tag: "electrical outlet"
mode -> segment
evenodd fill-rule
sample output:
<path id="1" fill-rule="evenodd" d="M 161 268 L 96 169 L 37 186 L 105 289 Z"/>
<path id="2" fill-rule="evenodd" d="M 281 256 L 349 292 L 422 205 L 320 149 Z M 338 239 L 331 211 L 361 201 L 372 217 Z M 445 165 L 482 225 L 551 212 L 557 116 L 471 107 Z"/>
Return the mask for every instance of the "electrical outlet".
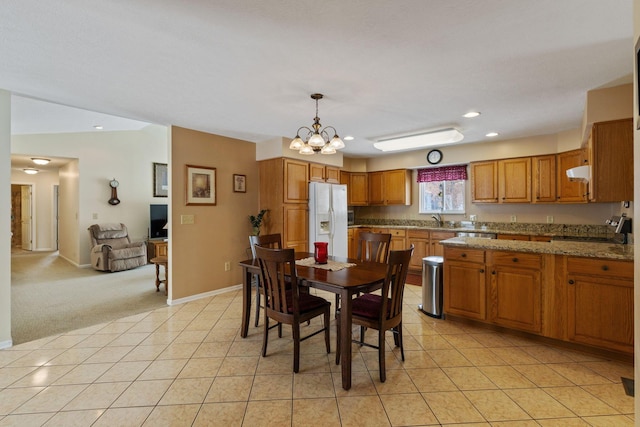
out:
<path id="1" fill-rule="evenodd" d="M 473 214 L 469 216 L 470 221 L 474 222 L 477 221 L 477 215 Z"/>
<path id="2" fill-rule="evenodd" d="M 517 218 L 516 215 L 511 215 L 510 220 L 513 223 L 517 222 Z"/>
<path id="3" fill-rule="evenodd" d="M 180 220 L 181 218 L 181 224 L 187 225 L 194 224 L 194 215 L 181 215 Z"/>
<path id="4" fill-rule="evenodd" d="M 231 267 L 231 265 L 230 261 L 228 261 L 224 263 L 225 272 L 226 271 L 230 271 Z"/>
<path id="5" fill-rule="evenodd" d="M 92 219 L 95 220 L 99 219 L 98 218 L 98 213 L 93 213 L 92 215 Z"/>
<path id="6" fill-rule="evenodd" d="M 549 214 L 546 218 L 546 222 L 549 224 L 552 224 L 554 221 L 554 217 L 550 215 Z"/>

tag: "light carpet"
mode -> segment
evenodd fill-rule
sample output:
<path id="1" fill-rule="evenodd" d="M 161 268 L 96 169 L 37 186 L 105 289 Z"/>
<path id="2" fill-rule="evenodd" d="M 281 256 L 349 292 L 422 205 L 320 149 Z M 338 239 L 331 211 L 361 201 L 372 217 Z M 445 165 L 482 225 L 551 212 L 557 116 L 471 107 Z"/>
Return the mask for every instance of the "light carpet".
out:
<path id="1" fill-rule="evenodd" d="M 151 264 L 131 270 L 113 273 L 101 272 L 88 268 L 78 268 L 60 257 L 57 252 L 24 252 L 12 254 L 11 290 L 12 324 L 12 338 L 14 345 L 61 333 L 110 321 L 120 318 L 149 311 L 166 306 L 166 297 L 163 284 L 159 293 L 155 291 L 155 267 Z"/>

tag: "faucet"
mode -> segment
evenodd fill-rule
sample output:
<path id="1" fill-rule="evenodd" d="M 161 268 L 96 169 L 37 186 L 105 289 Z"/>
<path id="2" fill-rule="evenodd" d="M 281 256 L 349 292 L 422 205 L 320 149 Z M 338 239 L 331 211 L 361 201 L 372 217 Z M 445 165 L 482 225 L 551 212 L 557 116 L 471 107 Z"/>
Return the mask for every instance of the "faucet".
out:
<path id="1" fill-rule="evenodd" d="M 442 227 L 443 226 L 443 222 L 440 214 L 439 213 L 435 213 L 437 214 L 432 215 L 432 218 L 436 220 L 438 224 L 438 227 Z"/>

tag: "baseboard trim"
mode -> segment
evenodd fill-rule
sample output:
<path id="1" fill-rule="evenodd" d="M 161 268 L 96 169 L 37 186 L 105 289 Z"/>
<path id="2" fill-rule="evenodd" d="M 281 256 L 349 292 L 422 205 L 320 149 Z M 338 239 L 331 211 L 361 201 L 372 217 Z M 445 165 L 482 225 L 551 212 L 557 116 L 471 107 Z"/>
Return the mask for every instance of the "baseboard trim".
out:
<path id="1" fill-rule="evenodd" d="M 241 290 L 244 285 L 240 284 L 217 290 L 194 295 L 174 300 L 167 298 L 167 304 L 171 306 L 188 302 L 195 301 L 200 299 L 214 296 L 234 291 Z"/>
<path id="2" fill-rule="evenodd" d="M 9 348 L 13 346 L 12 340 L 8 340 L 6 341 L 0 341 L 0 349 L 4 349 Z"/>

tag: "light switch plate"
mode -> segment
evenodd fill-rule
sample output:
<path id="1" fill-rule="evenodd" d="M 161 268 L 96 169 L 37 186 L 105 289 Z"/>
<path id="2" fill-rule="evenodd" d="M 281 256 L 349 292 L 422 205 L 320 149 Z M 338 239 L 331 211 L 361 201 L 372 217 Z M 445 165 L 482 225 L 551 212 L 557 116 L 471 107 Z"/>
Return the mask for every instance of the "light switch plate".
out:
<path id="1" fill-rule="evenodd" d="M 194 224 L 194 215 L 181 215 L 180 220 L 181 218 L 181 224 L 187 225 Z"/>

